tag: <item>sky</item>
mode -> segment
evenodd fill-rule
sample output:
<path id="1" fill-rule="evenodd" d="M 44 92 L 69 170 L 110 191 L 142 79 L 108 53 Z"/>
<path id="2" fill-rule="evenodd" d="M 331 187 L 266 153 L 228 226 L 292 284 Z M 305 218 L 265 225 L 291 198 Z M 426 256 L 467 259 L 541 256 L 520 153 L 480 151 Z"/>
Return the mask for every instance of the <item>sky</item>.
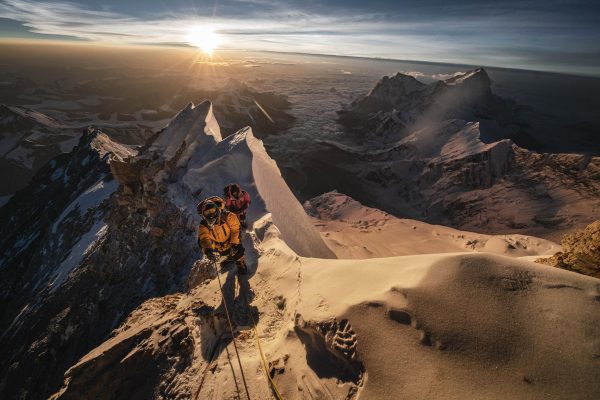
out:
<path id="1" fill-rule="evenodd" d="M 506 67 L 600 76 L 600 1 L 562 0 L 529 1 L 415 0 L 331 0 L 327 1 L 243 0 L 194 1 L 190 0 L 74 0 L 64 1 L 0 0 L 0 38 L 13 38 L 73 40 L 121 44 L 185 45 L 189 40 L 190 29 L 199 27 L 217 32 L 220 39 L 219 49 L 259 50 L 387 58 L 393 59 Z"/>

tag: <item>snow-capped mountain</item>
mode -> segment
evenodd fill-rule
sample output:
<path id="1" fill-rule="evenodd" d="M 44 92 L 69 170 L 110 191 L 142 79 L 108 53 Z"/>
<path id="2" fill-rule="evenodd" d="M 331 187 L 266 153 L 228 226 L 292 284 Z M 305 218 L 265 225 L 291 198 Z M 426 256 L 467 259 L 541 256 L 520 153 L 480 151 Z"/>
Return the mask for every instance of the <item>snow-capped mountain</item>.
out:
<path id="1" fill-rule="evenodd" d="M 512 104 L 494 95 L 490 90 L 489 79 L 481 68 L 429 86 L 422 84 L 412 77 L 400 74 L 380 81 L 367 96 L 356 102 L 340 117 L 346 124 L 353 121 L 356 135 L 344 143 L 321 140 L 302 153 L 292 171 L 299 188 L 309 197 L 336 189 L 365 203 L 403 218 L 411 218 L 461 229 L 493 234 L 518 232 L 560 240 L 563 233 L 582 227 L 600 218 L 600 185 L 598 180 L 600 158 L 589 155 L 538 153 L 519 146 L 511 139 Z"/>
<path id="2" fill-rule="evenodd" d="M 311 218 L 286 185 L 277 166 L 248 127 L 223 139 L 210 102 L 188 106 L 138 151 L 116 144 L 96 129 L 87 132 L 70 154 L 61 155 L 44 166 L 25 190 L 19 191 L 1 211 L 0 223 L 5 234 L 0 265 L 0 320 L 4 328 L 0 334 L 0 394 L 1 398 L 106 399 L 244 398 L 241 374 L 234 357 L 216 272 L 199 276 L 196 205 L 200 198 L 220 194 L 225 183 L 239 182 L 254 199 L 249 214 L 250 227 L 243 237 L 250 274 L 236 278 L 233 267 L 220 271 L 225 297 L 237 327 L 234 334 L 251 399 L 271 399 L 275 386 L 285 398 L 394 399 L 406 392 L 414 398 L 468 397 L 563 398 L 576 391 L 583 399 L 598 397 L 596 355 L 599 351 L 594 330 L 600 323 L 597 279 L 518 259 L 553 254 L 558 245 L 533 237 L 480 235 L 392 217 L 337 193 L 326 194 L 305 204 Z M 472 175 L 455 173 L 481 185 L 482 177 L 503 173 L 512 148 L 509 140 L 488 144 L 478 141 L 476 124 L 448 124 L 442 139 L 427 141 L 424 134 L 394 145 L 396 150 L 361 152 L 361 162 L 386 163 L 399 157 L 420 155 L 450 170 L 453 163 L 467 163 Z M 380 244 L 403 235 L 415 235 L 407 243 Z M 421 241 L 430 241 L 432 254 L 424 253 Z M 354 149 L 335 147 L 350 155 Z M 561 385 L 550 384 L 561 374 Z M 363 257 L 371 250 L 376 258 Z"/>
<path id="3" fill-rule="evenodd" d="M 0 105 L 0 168 L 3 172 L 0 176 L 0 205 L 5 204 L 13 193 L 24 187 L 41 166 L 58 154 L 68 152 L 76 145 L 80 135 L 80 130 L 73 129 L 63 125 L 50 117 L 36 111 L 14 106 Z"/>
<path id="4" fill-rule="evenodd" d="M 427 85 L 420 82 L 413 77 L 399 73 L 392 77 L 385 77 L 365 96 L 354 101 L 345 109 L 340 112 L 340 122 L 351 131 L 357 133 L 362 141 L 387 144 L 396 141 L 413 132 L 447 120 L 462 120 L 481 123 L 482 140 L 489 142 L 507 138 L 520 145 L 528 148 L 540 146 L 527 131 L 527 126 L 518 119 L 520 109 L 513 101 L 496 96 L 491 89 L 491 80 L 483 68 L 478 69 Z"/>

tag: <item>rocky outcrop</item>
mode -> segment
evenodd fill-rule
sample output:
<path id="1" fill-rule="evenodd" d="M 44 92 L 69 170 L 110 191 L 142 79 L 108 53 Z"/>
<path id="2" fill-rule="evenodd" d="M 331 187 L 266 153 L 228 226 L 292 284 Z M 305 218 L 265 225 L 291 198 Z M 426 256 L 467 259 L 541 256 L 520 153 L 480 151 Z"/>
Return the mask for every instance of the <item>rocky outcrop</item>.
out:
<path id="1" fill-rule="evenodd" d="M 141 158 L 138 165 L 133 151 L 110 141 L 107 136 L 97 131 L 90 131 L 72 154 L 65 155 L 49 164 L 26 190 L 18 193 L 13 200 L 22 208 L 18 214 L 11 207 L 12 202 L 1 210 L 7 213 L 4 221 L 8 233 L 3 246 L 13 246 L 5 252 L 2 271 L 2 324 L 7 327 L 2 336 L 2 368 L 6 373 L 0 382 L 0 393 L 8 398 L 44 398 L 58 389 L 63 380 L 63 372 L 89 350 L 103 341 L 125 316 L 147 298 L 163 295 L 185 286 L 187 273 L 199 254 L 194 240 L 195 226 L 189 215 L 163 197 L 165 183 L 173 170 L 164 159 L 143 168 L 154 157 Z M 121 161 L 121 166 L 113 169 L 123 185 L 114 180 L 109 165 L 110 158 Z M 32 204 L 31 212 L 23 212 L 23 206 Z M 138 180 L 131 170 L 131 166 L 137 170 Z"/>
<path id="2" fill-rule="evenodd" d="M 536 262 L 568 270 L 577 272 L 594 277 L 600 278 L 600 220 L 589 225 L 584 229 L 564 236 L 561 242 L 563 250 L 548 258 L 543 258 L 536 260 Z"/>
<path id="3" fill-rule="evenodd" d="M 194 301 L 181 294 L 177 294 L 148 300 L 131 313 L 110 339 L 84 357 L 65 373 L 65 386 L 50 398 L 55 399 L 115 399 L 115 391 L 130 399 L 169 398 L 192 398 L 192 389 L 177 382 L 196 377 L 199 372 L 191 366 L 194 360 L 202 357 L 201 352 L 196 353 L 194 347 L 202 340 L 198 334 L 199 328 L 207 332 L 212 321 L 210 309 L 199 300 Z M 204 336 L 204 342 L 210 347 L 211 338 Z M 215 336 L 211 342 L 217 341 Z"/>
<path id="4" fill-rule="evenodd" d="M 128 306 L 117 296 L 111 299 L 112 291 L 102 289 L 110 286 L 109 281 L 98 278 L 104 276 L 118 281 L 118 264 L 110 266 L 103 263 L 107 259 L 101 251 L 103 244 L 110 241 L 110 232 L 103 220 L 110 211 L 109 196 L 118 188 L 109 171 L 108 160 L 111 155 L 125 157 L 134 153 L 131 149 L 113 142 L 103 133 L 94 129 L 86 130 L 72 153 L 60 155 L 44 166 L 25 189 L 18 192 L 0 212 L 0 220 L 4 234 L 0 244 L 3 256 L 0 265 L 1 324 L 4 328 L 0 337 L 0 369 L 5 371 L 0 381 L 0 396 L 8 398 L 41 398 L 47 396 L 60 379 L 62 371 L 87 349 L 88 343 L 100 340 L 112 326 L 119 312 Z"/>

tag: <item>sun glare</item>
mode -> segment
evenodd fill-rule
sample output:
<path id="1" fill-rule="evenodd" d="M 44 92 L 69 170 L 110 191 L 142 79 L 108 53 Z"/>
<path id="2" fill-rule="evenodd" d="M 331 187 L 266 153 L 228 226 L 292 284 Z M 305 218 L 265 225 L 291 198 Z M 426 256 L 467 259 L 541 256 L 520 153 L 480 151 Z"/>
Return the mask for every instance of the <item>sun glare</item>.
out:
<path id="1" fill-rule="evenodd" d="M 221 42 L 220 36 L 213 28 L 205 26 L 195 26 L 190 28 L 186 37 L 187 43 L 198 48 L 203 52 L 209 55 L 212 55 L 212 52 L 218 47 Z"/>

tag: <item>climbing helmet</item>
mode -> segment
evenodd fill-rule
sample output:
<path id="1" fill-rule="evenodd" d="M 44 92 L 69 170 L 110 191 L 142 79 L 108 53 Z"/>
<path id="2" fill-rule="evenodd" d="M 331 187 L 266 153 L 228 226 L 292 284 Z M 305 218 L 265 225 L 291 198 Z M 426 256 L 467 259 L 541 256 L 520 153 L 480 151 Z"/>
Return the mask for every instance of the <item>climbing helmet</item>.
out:
<path id="1" fill-rule="evenodd" d="M 208 223 L 212 225 L 213 224 L 217 221 L 220 215 L 220 209 L 218 205 L 216 203 L 212 202 L 206 202 L 203 207 L 202 212 L 202 216 Z"/>

